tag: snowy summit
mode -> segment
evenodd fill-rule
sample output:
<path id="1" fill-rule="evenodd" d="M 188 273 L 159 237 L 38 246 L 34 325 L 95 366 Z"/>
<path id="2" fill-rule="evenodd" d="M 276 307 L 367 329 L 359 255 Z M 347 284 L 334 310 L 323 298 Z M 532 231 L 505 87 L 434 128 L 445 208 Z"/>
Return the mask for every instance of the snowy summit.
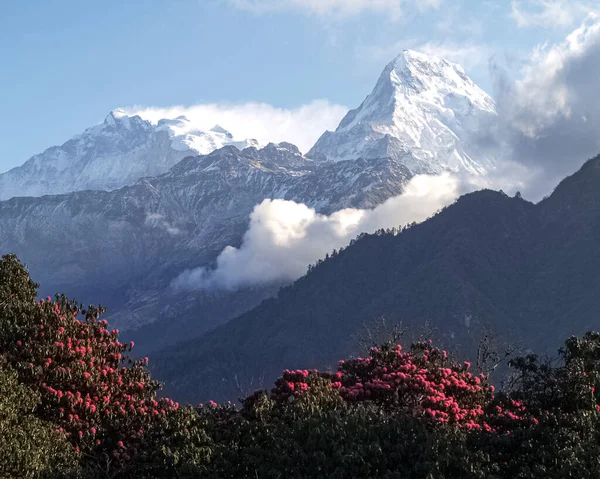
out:
<path id="1" fill-rule="evenodd" d="M 187 156 L 208 154 L 227 145 L 232 145 L 240 149 L 260 146 L 256 140 L 236 140 L 231 133 L 218 125 L 208 131 L 202 131 L 194 127 L 188 119 L 182 116 L 174 119 L 163 119 L 154 124 L 136 115 L 130 115 L 120 108 L 110 112 L 102 123 L 87 129 L 60 146 L 50 147 L 40 154 L 34 156 L 22 165 L 0 175 L 0 200 L 21 196 L 40 196 L 50 194 L 60 194 L 84 190 L 114 190 L 134 183 L 142 177 L 161 175 Z"/>
<path id="2" fill-rule="evenodd" d="M 456 172 L 465 171 L 472 174 L 481 174 L 493 167 L 493 159 L 485 157 L 476 146 L 474 133 L 497 117 L 494 101 L 468 77 L 461 66 L 441 58 L 409 50 L 405 50 L 385 68 L 372 92 L 357 109 L 350 111 L 341 122 L 335 132 L 326 131 L 306 156 L 313 158 L 337 161 L 358 158 L 379 158 L 389 156 L 401 160 L 414 173 L 437 173 L 447 170 Z"/>

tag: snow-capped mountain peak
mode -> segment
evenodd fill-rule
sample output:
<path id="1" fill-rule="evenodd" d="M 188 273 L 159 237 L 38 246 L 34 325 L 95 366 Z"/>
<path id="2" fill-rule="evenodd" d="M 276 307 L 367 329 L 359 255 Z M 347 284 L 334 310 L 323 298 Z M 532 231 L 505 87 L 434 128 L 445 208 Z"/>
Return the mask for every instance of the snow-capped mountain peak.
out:
<path id="1" fill-rule="evenodd" d="M 59 194 L 83 190 L 113 190 L 134 183 L 142 177 L 160 175 L 187 156 L 208 154 L 229 144 L 239 149 L 260 146 L 256 140 L 237 139 L 223 127 L 217 125 L 209 131 L 199 130 L 190 120 L 183 116 L 163 119 L 154 124 L 135 114 L 130 114 L 121 109 L 114 109 L 106 116 L 103 122 L 87 129 L 62 145 L 49 148 L 42 153 L 34 156 L 21 166 L 0 175 L 0 201 L 16 196 L 40 196 L 48 194 Z"/>
<path id="2" fill-rule="evenodd" d="M 382 74 L 382 78 L 388 77 L 395 87 L 401 89 L 405 88 L 415 93 L 437 95 L 441 93 L 456 93 L 461 92 L 481 108 L 494 112 L 495 108 L 493 100 L 470 79 L 463 68 L 458 64 L 436 56 L 428 55 L 411 50 L 404 50 L 388 65 Z"/>
<path id="3" fill-rule="evenodd" d="M 169 135 L 173 149 L 180 151 L 190 151 L 196 154 L 208 154 L 213 151 L 228 145 L 232 145 L 241 150 L 250 146 L 259 147 L 259 143 L 255 140 L 235 139 L 233 135 L 223 127 L 216 125 L 208 131 L 204 131 L 198 128 L 186 117 L 182 115 L 174 119 L 162 119 L 158 121 L 156 131 L 166 131 Z"/>
<path id="4" fill-rule="evenodd" d="M 397 109 L 403 106 L 401 100 L 405 98 L 418 98 L 423 102 L 430 102 L 442 107 L 447 107 L 453 109 L 452 98 L 461 97 L 466 99 L 476 108 L 492 113 L 496 112 L 494 103 L 491 97 L 475 84 L 466 74 L 461 66 L 439 57 L 424 54 L 410 50 L 404 50 L 383 71 L 372 95 L 376 97 L 380 95 L 389 95 L 391 86 Z"/>
<path id="5" fill-rule="evenodd" d="M 485 156 L 473 144 L 472 138 L 474 133 L 496 118 L 496 112 L 493 100 L 469 78 L 460 66 L 441 58 L 409 50 L 405 50 L 386 66 L 373 91 L 358 108 L 349 112 L 341 122 L 335 132 L 326 132 L 306 156 L 318 159 L 326 158 L 335 161 L 359 158 L 378 158 L 387 156 L 402 158 L 408 168 L 414 173 L 437 173 L 445 170 L 464 171 L 475 174 L 484 172 L 493 166 L 493 159 Z"/>
<path id="6" fill-rule="evenodd" d="M 124 129 L 130 129 L 135 126 L 150 129 L 151 125 L 136 114 L 131 116 L 121 109 L 114 109 L 106 116 L 102 124 L 91 128 L 85 131 L 99 131 L 107 128 Z"/>
<path id="7" fill-rule="evenodd" d="M 109 126 L 110 127 L 114 127 L 116 124 L 118 118 L 114 113 L 112 110 L 106 117 L 103 123 L 103 125 Z"/>

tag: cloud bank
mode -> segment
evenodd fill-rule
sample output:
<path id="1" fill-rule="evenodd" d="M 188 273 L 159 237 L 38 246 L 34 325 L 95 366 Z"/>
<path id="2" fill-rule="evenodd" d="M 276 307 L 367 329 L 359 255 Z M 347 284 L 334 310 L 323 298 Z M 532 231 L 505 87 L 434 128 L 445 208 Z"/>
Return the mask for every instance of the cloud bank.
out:
<path id="1" fill-rule="evenodd" d="M 296 145 L 304 152 L 309 150 L 325 130 L 335 129 L 348 110 L 347 107 L 330 103 L 325 100 L 317 100 L 308 104 L 292 109 L 279 108 L 263 103 L 249 103 L 236 105 L 216 104 L 204 104 L 189 106 L 155 107 L 136 106 L 120 108 L 130 115 L 137 115 L 153 123 L 164 118 L 172 119 L 184 115 L 195 128 L 206 131 L 218 124 L 229 131 L 238 139 L 255 139 L 262 143 L 287 141 Z"/>
<path id="2" fill-rule="evenodd" d="M 497 69 L 495 73 L 496 91 L 495 96 L 501 122 L 495 135 L 497 146 L 508 161 L 516 162 L 529 169 L 530 180 L 528 188 L 533 199 L 537 199 L 565 176 L 572 173 L 586 160 L 600 153 L 600 95 L 598 89 L 598 79 L 600 75 L 600 16 L 591 13 L 581 26 L 567 36 L 566 40 L 556 45 L 542 45 L 536 48 L 515 77 L 511 78 L 505 70 Z"/>
<path id="3" fill-rule="evenodd" d="M 250 225 L 239 248 L 227 246 L 218 257 L 215 269 L 201 268 L 185 271 L 172 282 L 175 289 L 232 289 L 255 284 L 293 281 L 306 273 L 308 265 L 315 262 L 333 250 L 346 245 L 361 232 L 373 232 L 381 228 L 388 228 L 426 219 L 439 209 L 455 200 L 461 192 L 458 180 L 447 174 L 437 176 L 418 175 L 406 185 L 404 193 L 389 200 L 372 210 L 344 209 L 327 216 L 316 213 L 314 209 L 292 201 L 267 199 L 255 207 L 250 216 Z"/>

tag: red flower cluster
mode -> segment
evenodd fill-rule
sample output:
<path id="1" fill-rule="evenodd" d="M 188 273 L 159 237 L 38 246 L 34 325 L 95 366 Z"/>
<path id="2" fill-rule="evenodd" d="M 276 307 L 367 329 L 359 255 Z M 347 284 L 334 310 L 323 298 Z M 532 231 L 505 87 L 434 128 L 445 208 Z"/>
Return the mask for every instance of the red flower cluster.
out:
<path id="1" fill-rule="evenodd" d="M 272 398 L 281 401 L 287 400 L 294 395 L 299 395 L 310 390 L 310 387 L 307 381 L 310 375 L 318 375 L 318 371 L 299 370 L 293 371 L 289 370 L 285 370 L 282 375 L 282 377 L 276 380 L 275 385 L 272 391 Z"/>
<path id="2" fill-rule="evenodd" d="M 329 373 L 301 370 L 294 371 L 286 370 L 276 382 L 271 394 L 272 399 L 284 402 L 309 390 L 312 376 L 329 379 L 331 387 L 338 391 L 341 398 L 348 404 L 370 401 L 377 403 L 391 410 L 417 417 L 427 418 L 442 423 L 454 424 L 469 429 L 489 431 L 493 429 L 486 420 L 486 409 L 494 398 L 493 389 L 485 375 L 475 375 L 468 371 L 471 365 L 467 361 L 461 365 L 452 363 L 447 357 L 447 353 L 432 347 L 430 343 L 419 343 L 406 353 L 400 345 L 382 348 L 371 348 L 369 357 L 340 361 L 337 372 Z M 495 411 L 493 415 L 516 421 L 523 419 L 524 409 L 520 402 L 507 411 Z"/>
<path id="3" fill-rule="evenodd" d="M 385 349 L 371 348 L 370 357 L 347 361 L 338 368 L 341 375 L 341 394 L 348 401 L 372 400 L 389 406 L 414 416 L 431 418 L 443 423 L 459 424 L 469 428 L 478 429 L 486 426 L 482 421 L 483 405 L 491 398 L 492 393 L 484 376 L 476 376 L 467 371 L 470 366 L 469 362 L 459 366 L 450 363 L 443 351 L 432 348 L 429 344 L 421 343 L 415 351 L 403 352 L 400 345 Z"/>
<path id="4" fill-rule="evenodd" d="M 78 319 L 79 313 L 74 305 L 66 301 L 54 302 L 49 298 L 36 304 L 29 325 L 19 329 L 19 336 L 10 355 L 13 362 L 30 386 L 42 394 L 41 414 L 44 418 L 54 421 L 76 447 L 82 451 L 100 449 L 126 461 L 135 453 L 146 430 L 155 416 L 163 416 L 177 410 L 180 405 L 168 399 L 155 400 L 155 394 L 159 387 L 156 381 L 151 380 L 146 367 L 147 359 L 133 362 L 124 354 L 132 349 L 133 343 L 126 345 L 118 341 L 118 330 L 108 331 L 107 322 L 98 320 L 98 312 L 89 312 L 84 319 Z"/>

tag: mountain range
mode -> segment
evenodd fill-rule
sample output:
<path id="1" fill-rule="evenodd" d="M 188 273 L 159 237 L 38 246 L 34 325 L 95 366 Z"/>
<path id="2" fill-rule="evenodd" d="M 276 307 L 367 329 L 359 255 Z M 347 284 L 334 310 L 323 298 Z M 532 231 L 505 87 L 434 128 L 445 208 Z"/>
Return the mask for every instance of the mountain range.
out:
<path id="1" fill-rule="evenodd" d="M 517 195 L 510 197 L 501 192 L 484 190 L 468 194 L 427 221 L 401 231 L 364 235 L 341 252 L 320 263 L 305 276 L 253 309 L 197 339 L 184 342 L 153 355 L 153 372 L 165 382 L 168 393 L 183 400 L 234 400 L 242 394 L 272 383 L 283 368 L 334 368 L 336 359 L 354 354 L 358 348 L 357 337 L 377 330 L 378 318 L 385 318 L 388 325 L 401 325 L 410 331 L 431 330 L 437 343 L 473 355 L 478 341 L 487 333 L 503 344 L 523 344 L 539 353 L 554 352 L 564 337 L 598 329 L 600 304 L 600 255 L 596 246 L 600 236 L 600 156 L 584 164 L 579 172 L 561 182 L 552 195 L 535 205 Z"/>
<path id="2" fill-rule="evenodd" d="M 15 198 L 0 203 L 0 250 L 17 253 L 29 266 L 41 283 L 43 292 L 69 291 L 84 301 L 98 301 L 110 307 L 113 325 L 122 329 L 136 329 L 161 317 L 172 319 L 172 311 L 181 311 L 171 303 L 181 304 L 181 297 L 193 298 L 191 305 L 206 301 L 206 293 L 180 293 L 170 288 L 170 282 L 185 269 L 210 264 L 226 245 L 238 245 L 248 226 L 248 218 L 254 206 L 266 198 L 294 199 L 326 213 L 349 207 L 368 208 L 376 205 L 400 191 L 410 172 L 393 159 L 357 160 L 339 163 L 318 163 L 303 157 L 292 144 L 271 144 L 261 150 L 251 147 L 241 151 L 233 146 L 227 146 L 208 155 L 186 158 L 162 175 L 140 180 L 136 184 L 113 191 L 86 191 L 36 198 Z"/>
<path id="3" fill-rule="evenodd" d="M 460 66 L 442 59 L 406 50 L 385 68 L 370 96 L 344 117 L 335 132 L 325 132 L 305 156 L 290 142 L 259 144 L 254 140 L 239 139 L 219 125 L 204 132 L 183 116 L 155 121 L 114 109 L 100 125 L 93 126 L 60 146 L 52 147 L 0 177 L 0 251 L 17 253 L 40 283 L 42 295 L 66 292 L 77 299 L 107 305 L 109 322 L 143 347 L 136 348 L 141 355 L 163 349 L 155 369 L 176 395 L 196 394 L 193 381 L 200 377 L 214 397 L 231 397 L 231 373 L 238 371 L 246 379 L 260 373 L 259 361 L 264 360 L 266 376 L 275 374 L 273 359 L 308 362 L 294 347 L 305 347 L 315 365 L 329 361 L 329 350 L 344 355 L 342 344 L 359 321 L 369 321 L 375 315 L 400 311 L 417 322 L 433 320 L 463 322 L 468 318 L 489 317 L 490 324 L 506 319 L 505 326 L 514 321 L 513 311 L 491 313 L 497 305 L 471 282 L 456 277 L 462 268 L 447 250 L 473 261 L 468 252 L 460 250 L 462 240 L 488 252 L 489 245 L 476 243 L 470 233 L 521 239 L 519 228 L 536 236 L 539 206 L 488 191 L 468 197 L 431 221 L 398 235 L 367 236 L 290 287 L 276 283 L 233 290 L 183 290 L 172 287 L 173 280 L 186 270 L 212 267 L 225 246 L 240 247 L 254 207 L 266 199 L 286 199 L 304 204 L 325 215 L 347 207 L 370 209 L 403 192 L 405 184 L 417 174 L 456 173 L 462 175 L 487 175 L 496 169 L 496 153 L 483 147 L 479 137 L 497 118 L 494 101 L 471 81 Z M 482 215 L 481 231 L 461 217 L 470 201 L 493 205 L 490 210 L 473 210 L 472 215 Z M 454 310 L 448 303 L 435 310 L 430 291 L 440 292 L 462 305 Z M 452 212 L 462 211 L 444 228 L 418 236 Z M 331 333 L 339 343 L 334 348 L 315 332 L 337 324 Z M 178 358 L 194 358 L 204 364 L 195 371 L 187 371 Z M 360 266 L 352 257 L 362 251 L 370 259 Z M 487 224 L 496 213 L 506 216 L 506 223 Z M 532 256 L 525 247 L 506 254 Z M 297 344 L 289 349 L 282 337 L 296 338 Z M 210 335 L 196 343 L 177 342 L 201 337 L 214 329 Z M 469 339 L 457 325 L 454 336 Z M 316 325 L 314 337 L 302 333 Z M 331 279 L 316 287 L 329 270 Z M 343 257 L 349 266 L 335 269 Z M 473 279 L 485 274 L 472 269 Z M 511 326 L 517 338 L 522 330 Z M 246 344 L 244 335 L 257 341 Z M 182 380 L 193 382 L 187 390 Z M 237 339 L 247 350 L 238 350 Z M 263 339 L 254 338 L 262 329 Z M 427 283 L 434 274 L 436 284 Z"/>
<path id="4" fill-rule="evenodd" d="M 332 161 L 391 158 L 401 163 L 414 174 L 448 171 L 481 174 L 494 168 L 493 154 L 477 145 L 478 132 L 486 129 L 497 116 L 494 101 L 469 78 L 461 66 L 438 57 L 405 50 L 385 68 L 372 91 L 358 108 L 351 111 L 344 117 L 335 132 L 326 131 L 307 154 L 308 159 Z M 31 158 L 22 165 L 0 175 L 0 201 L 14 197 L 51 195 L 87 190 L 111 191 L 134 183 L 144 177 L 151 177 L 163 174 L 185 157 L 208 154 L 229 144 L 241 150 L 248 147 L 262 147 L 256 140 L 236 138 L 219 124 L 204 132 L 184 116 L 161 119 L 155 123 L 119 108 L 109 113 L 103 123 L 89 128 L 60 146 L 54 146 Z"/>
<path id="5" fill-rule="evenodd" d="M 234 140 L 233 135 L 218 125 L 207 131 L 197 130 L 184 115 L 174 119 L 159 120 L 155 126 L 137 115 L 128 115 L 122 110 L 117 109 L 109 113 L 102 124 L 89 128 L 60 146 L 54 146 L 31 158 L 22 165 L 0 175 L 0 201 L 14 197 L 52 195 L 87 190 L 114 190 L 134 183 L 141 178 L 159 175 L 165 172 L 185 157 L 200 154 L 207 154 L 226 145 L 232 145 L 241 149 L 251 146 L 260 146 L 256 140 Z"/>
<path id="6" fill-rule="evenodd" d="M 243 312 L 278 290 L 278 284 L 241 291 L 174 291 L 170 282 L 187 268 L 210 267 L 225 246 L 240 246 L 253 207 L 267 198 L 280 198 L 301 202 L 326 215 L 347 207 L 372 208 L 401 193 L 404 185 L 414 174 L 441 170 L 483 172 L 492 165 L 489 157 L 480 163 L 474 162 L 470 129 L 479 126 L 473 121 L 494 116 L 494 102 L 468 79 L 459 65 L 406 50 L 385 69 L 370 96 L 343 119 L 336 133 L 326 133 L 306 157 L 290 143 L 271 144 L 261 148 L 254 140 L 238 140 L 219 125 L 206 132 L 198 130 L 184 117 L 160 120 L 155 123 L 120 110 L 111 111 L 102 124 L 92 127 L 59 147 L 53 147 L 0 177 L 0 199 L 13 198 L 0 203 L 0 250 L 17 253 L 40 281 L 43 294 L 66 290 L 80 300 L 100 302 L 108 307 L 111 323 L 150 345 L 163 346 L 201 333 Z M 340 141 L 338 133 L 343 136 L 343 148 L 354 151 L 342 162 L 339 154 L 322 146 L 326 136 L 330 146 Z M 163 323 L 170 326 L 160 341 L 155 332 Z M 361 128 L 369 128 L 368 149 Z M 383 144 L 394 144 L 394 150 L 383 148 Z M 153 329 L 146 326 L 161 319 Z"/>

